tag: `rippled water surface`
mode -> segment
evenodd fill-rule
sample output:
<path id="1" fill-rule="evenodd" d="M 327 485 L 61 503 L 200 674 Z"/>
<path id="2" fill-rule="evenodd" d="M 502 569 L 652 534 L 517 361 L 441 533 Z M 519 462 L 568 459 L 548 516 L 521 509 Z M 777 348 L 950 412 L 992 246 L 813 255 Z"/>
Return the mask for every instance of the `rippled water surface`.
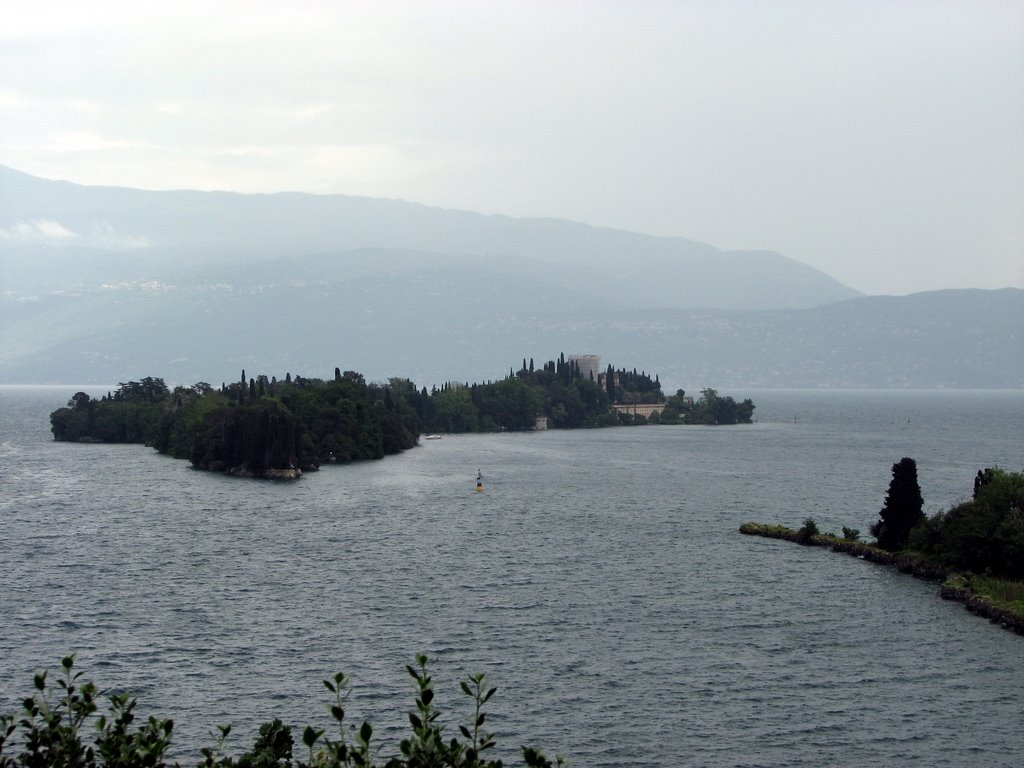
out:
<path id="1" fill-rule="evenodd" d="M 1024 393 L 753 392 L 759 423 L 735 428 L 670 427 L 446 437 L 385 461 L 325 469 L 291 484 L 249 481 L 202 473 L 139 446 L 69 445 L 50 441 L 47 418 L 75 389 L 0 389 L 0 566 L 0 710 L 13 713 L 38 669 L 55 667 L 70 650 L 100 687 L 136 692 L 142 713 L 175 717 L 178 758 L 194 764 L 216 723 L 233 722 L 240 748 L 266 719 L 326 725 L 323 678 L 344 669 L 355 681 L 349 712 L 372 721 L 382 738 L 402 729 L 414 695 L 403 666 L 420 650 L 433 657 L 439 704 L 463 723 L 469 715 L 456 681 L 483 670 L 500 689 L 490 710 L 502 757 L 516 759 L 518 744 L 536 744 L 581 766 L 795 766 L 850 765 L 1017 766 L 1024 749 L 1024 641 L 939 599 L 937 587 L 852 558 L 736 533 L 746 519 L 798 525 L 811 514 L 822 529 L 868 528 L 880 508 L 894 462 L 906 454 L 916 459 L 927 513 L 969 497 L 974 473 L 983 466 L 1024 467 Z M 477 469 L 484 473 L 485 493 L 473 492 Z"/>

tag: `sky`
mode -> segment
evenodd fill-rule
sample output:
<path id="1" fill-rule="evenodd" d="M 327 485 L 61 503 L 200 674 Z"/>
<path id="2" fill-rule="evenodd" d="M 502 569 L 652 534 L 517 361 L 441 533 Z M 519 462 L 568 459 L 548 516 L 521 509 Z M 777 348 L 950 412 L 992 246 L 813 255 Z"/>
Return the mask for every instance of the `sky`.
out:
<path id="1" fill-rule="evenodd" d="M 770 0 L 431 2 L 290 2 L 0 0 L 0 164 L 47 178 L 140 188 L 329 193 L 383 197 L 516 217 L 543 216 L 706 242 L 724 250 L 773 250 L 810 265 L 867 294 L 901 294 L 934 289 L 1024 287 L 1024 1 Z"/>

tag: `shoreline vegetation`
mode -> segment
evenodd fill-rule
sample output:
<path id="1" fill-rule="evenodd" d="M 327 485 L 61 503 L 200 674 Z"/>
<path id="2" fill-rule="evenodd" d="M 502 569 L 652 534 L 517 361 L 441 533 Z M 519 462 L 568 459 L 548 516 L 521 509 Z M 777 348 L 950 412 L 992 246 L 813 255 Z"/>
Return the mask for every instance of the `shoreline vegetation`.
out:
<path id="1" fill-rule="evenodd" d="M 940 597 L 962 603 L 967 610 L 1017 634 L 1024 635 L 1024 473 L 991 468 L 977 472 L 972 499 L 928 518 L 921 513 L 922 500 L 916 478 L 916 463 L 907 457 L 893 466 L 893 478 L 879 521 L 872 526 L 875 543 L 861 541 L 859 531 L 843 527 L 843 536 L 820 532 L 813 518 L 807 518 L 799 530 L 776 524 L 745 522 L 738 528 L 741 534 L 783 540 L 807 546 L 817 546 L 894 568 L 915 577 L 941 583 Z"/>
<path id="2" fill-rule="evenodd" d="M 119 384 L 117 390 L 97 399 L 78 391 L 65 406 L 50 413 L 51 430 L 56 441 L 87 443 L 140 443 L 177 458 L 187 459 L 195 468 L 246 477 L 292 480 L 325 464 L 382 458 L 416 446 L 422 434 L 570 429 L 651 424 L 750 424 L 755 406 L 749 399 L 739 402 L 708 387 L 696 401 L 681 390 L 666 398 L 658 379 L 638 370 L 581 368 L 579 360 L 563 355 L 535 369 L 532 359 L 500 380 L 477 384 L 447 383 L 440 388 L 418 388 L 410 379 L 392 378 L 384 383 L 367 382 L 361 373 L 336 369 L 332 380 L 286 375 L 283 380 L 267 376 L 247 377 L 244 369 L 239 380 L 216 388 L 205 382 L 170 389 L 161 378 L 151 377 Z"/>

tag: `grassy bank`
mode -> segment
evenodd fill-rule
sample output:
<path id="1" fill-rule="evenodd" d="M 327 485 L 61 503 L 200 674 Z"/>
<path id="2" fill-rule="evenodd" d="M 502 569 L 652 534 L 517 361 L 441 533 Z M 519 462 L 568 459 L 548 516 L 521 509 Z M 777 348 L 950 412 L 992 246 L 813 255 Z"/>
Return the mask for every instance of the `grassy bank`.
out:
<path id="1" fill-rule="evenodd" d="M 961 601 L 968 610 L 1018 634 L 1024 635 L 1024 582 L 953 572 L 921 555 L 911 552 L 890 552 L 861 541 L 838 537 L 831 534 L 811 533 L 778 525 L 747 522 L 740 526 L 739 533 L 789 541 L 803 545 L 823 547 L 873 562 L 894 567 L 915 577 L 943 582 L 940 594 L 943 599 Z"/>

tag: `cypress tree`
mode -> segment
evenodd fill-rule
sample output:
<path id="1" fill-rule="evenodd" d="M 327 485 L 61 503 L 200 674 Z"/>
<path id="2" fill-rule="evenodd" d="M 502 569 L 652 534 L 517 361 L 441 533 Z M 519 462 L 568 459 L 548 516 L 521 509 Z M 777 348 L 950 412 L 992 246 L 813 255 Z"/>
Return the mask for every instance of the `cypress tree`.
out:
<path id="1" fill-rule="evenodd" d="M 892 477 L 879 520 L 871 526 L 871 532 L 877 539 L 879 547 L 891 551 L 898 551 L 906 548 L 911 530 L 925 520 L 923 509 L 923 500 L 917 478 L 916 462 L 907 456 L 892 466 Z"/>

